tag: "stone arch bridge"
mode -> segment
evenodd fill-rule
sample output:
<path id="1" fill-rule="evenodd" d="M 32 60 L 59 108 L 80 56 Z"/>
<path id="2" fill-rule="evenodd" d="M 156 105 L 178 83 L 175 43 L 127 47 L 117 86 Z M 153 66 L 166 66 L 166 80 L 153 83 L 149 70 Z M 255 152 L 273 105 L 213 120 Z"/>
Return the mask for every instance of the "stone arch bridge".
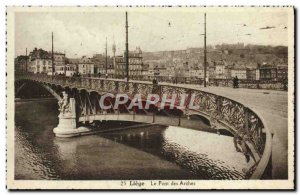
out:
<path id="1" fill-rule="evenodd" d="M 243 142 L 256 163 L 249 169 L 247 173 L 251 179 L 269 178 L 270 169 L 271 149 L 272 136 L 262 118 L 250 108 L 240 103 L 230 99 L 210 93 L 194 89 L 165 85 L 155 85 L 144 82 L 118 80 L 94 78 L 84 78 L 57 76 L 50 76 L 43 74 L 20 74 L 15 74 L 15 97 L 19 94 L 26 85 L 34 86 L 35 85 L 39 86 L 53 95 L 59 102 L 60 110 L 58 126 L 53 130 L 57 137 L 68 137 L 88 134 L 90 130 L 86 128 L 81 124 L 107 120 L 130 121 L 182 127 L 207 131 L 215 133 L 219 133 L 222 131 L 229 131 L 234 137 L 234 142 L 238 152 L 241 142 Z M 116 106 L 118 107 L 111 106 L 107 110 L 100 106 L 101 97 L 108 93 L 115 94 L 126 94 L 129 98 L 129 102 Z M 142 109 L 135 105 L 129 110 L 128 105 L 132 99 L 136 94 L 140 94 L 142 98 L 142 105 L 146 104 L 148 94 L 157 94 L 160 100 L 155 104 L 150 105 L 148 109 Z M 170 97 L 175 94 L 175 106 L 172 110 L 168 104 L 162 109 L 158 106 L 161 102 L 163 96 Z M 107 107 L 114 104 L 117 98 L 111 97 L 106 97 L 103 102 Z M 190 110 L 189 106 L 193 93 L 193 101 L 199 108 Z M 183 101 L 181 100 L 183 93 L 188 97 Z"/>

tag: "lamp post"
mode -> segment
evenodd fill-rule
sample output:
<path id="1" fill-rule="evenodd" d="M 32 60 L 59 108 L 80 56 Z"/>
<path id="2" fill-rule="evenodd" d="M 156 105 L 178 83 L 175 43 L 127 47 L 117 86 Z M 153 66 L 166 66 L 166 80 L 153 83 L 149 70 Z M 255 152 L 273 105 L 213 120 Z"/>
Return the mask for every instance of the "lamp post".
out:
<path id="1" fill-rule="evenodd" d="M 204 15 L 204 87 L 206 87 L 206 77 L 207 79 L 206 73 L 207 75 L 206 70 L 207 72 L 206 68 L 207 64 L 207 59 L 205 58 L 207 58 L 206 54 L 207 56 L 206 51 L 207 53 L 206 48 L 206 12 Z"/>
<path id="2" fill-rule="evenodd" d="M 107 61 L 107 38 L 106 36 L 106 41 L 105 54 L 105 67 L 106 79 L 108 74 L 107 70 L 108 72 Z"/>
<path id="3" fill-rule="evenodd" d="M 54 48 L 53 43 L 53 31 L 52 33 L 52 53 L 51 57 L 52 63 L 52 78 L 54 75 L 54 52 L 53 54 L 54 50 L 53 46 Z"/>
<path id="4" fill-rule="evenodd" d="M 126 32 L 126 45 L 125 43 L 126 51 L 125 55 L 126 69 L 126 81 L 129 81 L 129 66 L 128 68 L 129 64 L 129 59 L 128 54 L 129 56 L 128 45 L 128 16 L 126 11 L 126 26 L 125 24 Z"/>

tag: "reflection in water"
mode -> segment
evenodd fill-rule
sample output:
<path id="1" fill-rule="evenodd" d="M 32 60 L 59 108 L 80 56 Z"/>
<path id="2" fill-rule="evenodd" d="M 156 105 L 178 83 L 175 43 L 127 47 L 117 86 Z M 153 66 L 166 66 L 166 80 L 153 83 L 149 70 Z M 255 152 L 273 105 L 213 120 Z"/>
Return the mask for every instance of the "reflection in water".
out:
<path id="1" fill-rule="evenodd" d="M 247 164 L 242 154 L 235 151 L 231 137 L 222 136 L 198 131 L 172 127 L 167 128 L 160 126 L 143 127 L 96 135 L 85 136 L 72 138 L 60 138 L 54 137 L 52 130 L 57 124 L 57 105 L 55 101 L 53 102 L 29 102 L 16 104 L 16 122 L 15 135 L 16 141 L 15 166 L 15 179 L 242 179 L 244 174 L 242 169 L 249 167 L 251 163 Z"/>
<path id="2" fill-rule="evenodd" d="M 179 127 L 173 127 L 163 128 L 159 126 L 153 126 L 140 129 L 130 130 L 124 130 L 121 132 L 113 132 L 100 135 L 113 140 L 119 142 L 155 155 L 167 160 L 175 163 L 184 169 L 196 175 L 201 179 L 243 179 L 245 174 L 243 170 L 246 168 L 251 166 L 255 162 L 251 161 L 247 164 L 243 155 L 240 153 L 235 152 L 235 150 L 232 137 L 218 135 L 205 132 L 181 128 Z M 126 139 L 122 139 L 122 137 L 126 137 Z"/>
<path id="3" fill-rule="evenodd" d="M 251 161 L 248 166 L 244 157 L 241 153 L 234 152 L 235 150 L 231 137 L 221 136 L 205 132 L 202 132 L 175 127 L 171 127 L 164 132 L 164 138 L 162 150 L 164 156 L 169 159 L 199 175 L 204 179 L 242 179 L 244 176 L 243 168 L 244 169 L 255 162 Z"/>
<path id="4" fill-rule="evenodd" d="M 170 162 L 164 161 L 157 157 L 132 148 L 98 136 L 85 136 L 66 140 L 67 139 L 55 138 L 54 142 L 58 149 L 59 157 L 61 161 L 60 166 L 64 168 L 59 173 L 63 179 L 143 179 L 148 178 L 161 179 L 169 179 L 174 178 L 178 179 L 195 178 L 195 176 L 187 171 L 183 170 L 178 166 Z"/>

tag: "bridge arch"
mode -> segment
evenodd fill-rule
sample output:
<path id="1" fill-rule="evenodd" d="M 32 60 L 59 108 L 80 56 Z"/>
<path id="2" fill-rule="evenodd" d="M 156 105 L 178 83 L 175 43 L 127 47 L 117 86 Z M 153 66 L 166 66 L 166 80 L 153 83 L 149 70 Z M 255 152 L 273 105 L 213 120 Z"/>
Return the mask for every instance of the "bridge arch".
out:
<path id="1" fill-rule="evenodd" d="M 18 80 L 19 83 L 15 85 L 15 97 L 17 97 L 21 94 L 28 90 L 32 90 L 36 91 L 37 89 L 42 95 L 43 96 L 49 96 L 49 95 L 50 94 L 58 100 L 62 99 L 61 98 L 59 92 L 58 94 L 56 90 L 53 89 L 55 88 L 45 83 L 41 82 L 36 82 L 24 79 L 20 80 Z M 46 92 L 50 93 L 48 94 Z M 25 90 L 26 88 L 27 90 Z M 45 90 L 42 90 L 43 89 Z"/>
<path id="2" fill-rule="evenodd" d="M 203 115 L 199 113 L 197 114 L 193 113 L 195 114 L 188 115 L 190 116 L 190 118 L 194 119 L 192 118 L 198 119 L 203 121 L 203 123 L 209 126 L 211 126 L 209 118 L 207 116 L 203 116 Z"/>

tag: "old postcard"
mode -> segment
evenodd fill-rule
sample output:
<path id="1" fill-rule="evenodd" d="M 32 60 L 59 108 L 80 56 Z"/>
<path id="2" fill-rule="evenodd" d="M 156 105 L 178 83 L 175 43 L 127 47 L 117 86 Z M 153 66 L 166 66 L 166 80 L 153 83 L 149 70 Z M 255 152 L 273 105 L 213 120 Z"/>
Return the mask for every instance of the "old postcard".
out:
<path id="1" fill-rule="evenodd" d="M 25 7 L 7 7 L 7 180 L 7 189 L 74 189 L 155 190 L 264 189 L 294 189 L 295 167 L 294 138 L 294 7 L 146 7 Z"/>

